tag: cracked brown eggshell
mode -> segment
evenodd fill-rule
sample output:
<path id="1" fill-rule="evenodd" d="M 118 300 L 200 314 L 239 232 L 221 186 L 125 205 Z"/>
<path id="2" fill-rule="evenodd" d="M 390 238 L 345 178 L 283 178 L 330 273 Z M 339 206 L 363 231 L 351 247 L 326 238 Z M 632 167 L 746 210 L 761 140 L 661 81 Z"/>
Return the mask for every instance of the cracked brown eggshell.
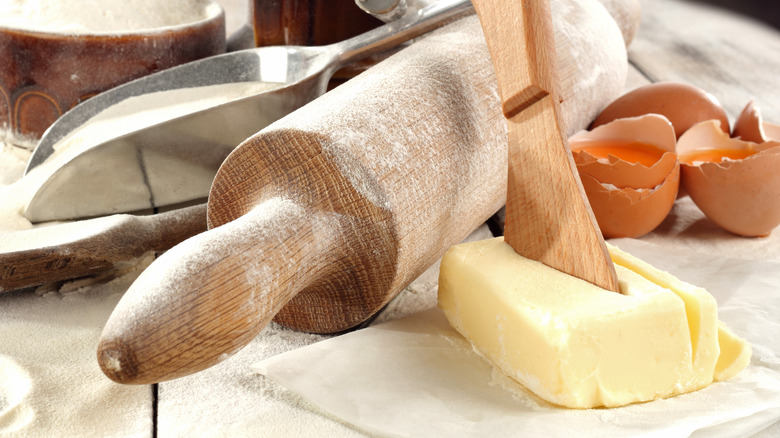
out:
<path id="1" fill-rule="evenodd" d="M 761 143 L 773 140 L 780 141 L 780 125 L 775 124 L 763 121 L 759 108 L 756 106 L 754 101 L 750 101 L 742 111 L 735 124 L 732 133 L 732 137 L 739 137 L 743 140 L 757 143 Z"/>
<path id="2" fill-rule="evenodd" d="M 674 129 L 668 119 L 655 113 L 642 116 L 616 120 L 588 131 L 583 131 L 571 137 L 569 141 L 581 180 L 592 210 L 604 237 L 608 238 L 627 237 L 638 237 L 651 231 L 661 223 L 671 210 L 678 192 L 680 172 L 675 149 L 676 139 Z M 587 148 L 601 144 L 610 144 L 618 152 L 621 147 L 629 148 L 636 147 L 637 143 L 658 149 L 658 158 L 649 166 L 624 160 L 614 153 L 604 157 L 599 157 L 589 152 Z"/>
<path id="3" fill-rule="evenodd" d="M 769 141 L 758 144 L 731 137 L 723 132 L 717 121 L 708 121 L 695 125 L 678 140 L 678 153 L 681 163 L 682 184 L 694 202 L 710 220 L 732 233 L 744 236 L 767 236 L 780 222 L 780 141 Z M 724 159 L 720 162 L 697 159 L 697 155 L 702 153 L 715 154 L 749 154 L 746 158 Z"/>
<path id="4" fill-rule="evenodd" d="M 639 116 L 652 113 L 664 116 L 673 124 L 677 139 L 689 128 L 699 122 L 713 119 L 720 120 L 723 132 L 730 132 L 728 119 L 724 109 L 715 96 L 693 85 L 676 82 L 659 82 L 639 87 L 623 95 L 611 103 L 596 117 L 591 126 L 592 129 L 618 119 Z"/>

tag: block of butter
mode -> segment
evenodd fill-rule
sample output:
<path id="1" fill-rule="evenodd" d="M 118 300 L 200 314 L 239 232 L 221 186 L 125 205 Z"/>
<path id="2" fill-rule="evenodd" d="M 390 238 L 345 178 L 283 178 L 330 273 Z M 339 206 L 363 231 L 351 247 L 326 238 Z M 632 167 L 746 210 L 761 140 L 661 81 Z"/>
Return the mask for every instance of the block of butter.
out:
<path id="1" fill-rule="evenodd" d="M 451 247 L 442 260 L 439 281 L 439 305 L 452 326 L 473 344 L 476 350 L 506 374 L 546 401 L 569 408 L 614 407 L 668 397 L 703 388 L 714 381 L 729 378 L 743 369 L 751 357 L 751 347 L 717 320 L 717 302 L 707 291 L 684 282 L 610 245 L 609 250 L 618 274 L 621 293 L 614 293 L 520 256 L 501 237 Z"/>

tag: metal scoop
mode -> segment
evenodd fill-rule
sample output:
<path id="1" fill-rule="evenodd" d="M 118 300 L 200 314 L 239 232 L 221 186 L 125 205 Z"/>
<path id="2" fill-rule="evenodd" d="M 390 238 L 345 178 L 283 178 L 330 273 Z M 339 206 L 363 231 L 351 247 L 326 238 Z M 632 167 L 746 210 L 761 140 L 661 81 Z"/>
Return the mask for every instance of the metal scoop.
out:
<path id="1" fill-rule="evenodd" d="M 52 155 L 56 144 L 102 111 L 130 98 L 161 91 L 243 82 L 264 82 L 281 83 L 280 87 L 158 123 L 89 147 L 57 168 L 40 186 L 26 209 L 25 216 L 33 222 L 73 219 L 125 212 L 132 212 L 186 203 L 206 197 L 216 171 L 226 156 L 244 139 L 324 93 L 331 75 L 342 66 L 388 49 L 425 33 L 450 21 L 474 13 L 470 0 L 441 0 L 416 10 L 409 10 L 396 20 L 351 39 L 325 46 L 281 46 L 242 50 L 193 62 L 156 73 L 104 92 L 73 108 L 48 129 L 30 158 L 26 172 L 30 172 Z M 179 171 L 170 171 L 173 161 Z"/>

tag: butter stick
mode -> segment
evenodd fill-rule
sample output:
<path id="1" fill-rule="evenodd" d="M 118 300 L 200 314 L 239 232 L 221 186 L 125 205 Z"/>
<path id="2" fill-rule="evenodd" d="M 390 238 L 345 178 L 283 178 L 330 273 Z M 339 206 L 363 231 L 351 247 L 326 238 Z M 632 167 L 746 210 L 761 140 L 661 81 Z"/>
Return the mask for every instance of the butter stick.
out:
<path id="1" fill-rule="evenodd" d="M 442 261 L 439 282 L 439 305 L 452 326 L 473 344 L 474 348 L 505 373 L 548 402 L 570 408 L 614 407 L 668 397 L 699 389 L 711 383 L 734 375 L 746 366 L 750 356 L 750 346 L 718 322 L 716 300 L 704 289 L 690 285 L 614 247 L 608 246 L 619 277 L 621 294 L 611 292 L 518 255 L 500 238 L 458 245 L 449 249 Z"/>

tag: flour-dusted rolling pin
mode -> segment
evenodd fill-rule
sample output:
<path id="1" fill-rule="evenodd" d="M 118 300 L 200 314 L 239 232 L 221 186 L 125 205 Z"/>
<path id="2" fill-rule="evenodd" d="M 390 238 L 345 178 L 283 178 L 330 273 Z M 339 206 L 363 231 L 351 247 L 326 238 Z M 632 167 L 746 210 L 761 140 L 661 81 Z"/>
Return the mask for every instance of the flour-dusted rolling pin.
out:
<path id="1" fill-rule="evenodd" d="M 504 204 L 506 193 L 507 161 L 506 123 L 500 111 L 495 77 L 478 20 L 473 16 L 453 24 L 393 56 L 245 141 L 228 157 L 215 178 L 208 205 L 209 230 L 174 247 L 145 270 L 123 297 L 106 325 L 98 347 L 98 360 L 105 374 L 119 383 L 149 383 L 184 376 L 215 364 L 249 343 L 272 319 L 293 329 L 330 334 L 354 327 L 369 319 L 415 278 Z M 604 105 L 621 91 L 626 68 L 625 47 L 619 30 L 603 8 L 577 9 L 579 2 L 561 1 L 574 28 L 557 15 L 558 27 L 567 27 L 559 43 L 560 65 L 569 70 L 562 76 L 587 80 L 586 88 L 599 90 L 598 96 L 578 97 L 579 80 L 564 81 L 563 110 L 571 131 L 585 126 Z M 594 56 L 578 56 L 567 44 L 588 47 Z"/>

